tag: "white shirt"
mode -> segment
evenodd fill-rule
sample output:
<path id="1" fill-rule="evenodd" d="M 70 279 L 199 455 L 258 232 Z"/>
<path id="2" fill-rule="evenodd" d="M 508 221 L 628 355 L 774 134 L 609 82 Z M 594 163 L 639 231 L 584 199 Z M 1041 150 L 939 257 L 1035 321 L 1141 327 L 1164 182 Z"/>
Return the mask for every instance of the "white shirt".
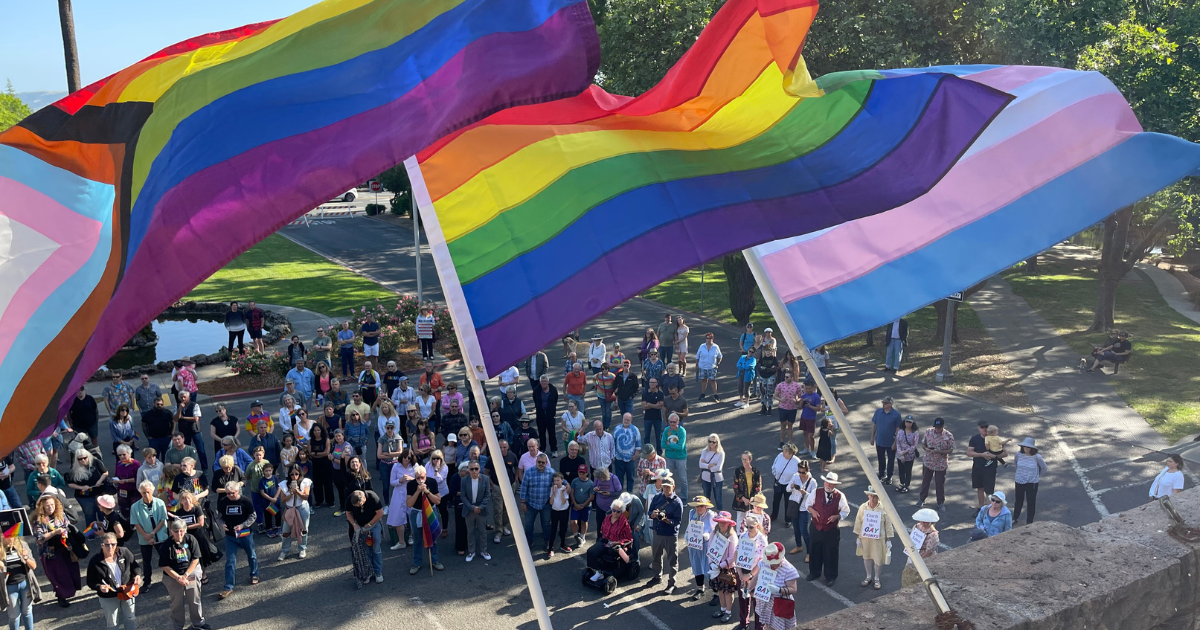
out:
<path id="1" fill-rule="evenodd" d="M 896 340 L 900 340 L 900 320 L 895 320 L 892 324 L 891 335 L 891 339 Z"/>
<path id="2" fill-rule="evenodd" d="M 415 388 L 409 387 L 402 388 L 398 386 L 391 394 L 391 399 L 394 404 L 399 415 L 406 415 L 409 405 L 415 404 L 417 393 Z"/>
<path id="3" fill-rule="evenodd" d="M 301 498 L 301 494 L 307 494 L 311 492 L 312 480 L 307 478 L 302 478 L 298 484 L 298 492 L 294 494 L 289 493 L 289 486 L 286 482 L 280 484 L 280 488 L 284 506 L 298 508 L 301 504 L 307 502 Z"/>
<path id="4" fill-rule="evenodd" d="M 281 407 L 280 409 L 278 422 L 285 432 L 289 432 L 293 431 L 293 422 L 291 414 L 293 410 L 286 407 Z"/>
<path id="5" fill-rule="evenodd" d="M 439 488 L 439 496 L 444 498 L 448 493 L 448 484 L 446 480 L 449 473 L 449 468 L 443 461 L 443 465 L 440 469 L 432 466 L 426 466 L 428 476 L 436 480 Z"/>
<path id="6" fill-rule="evenodd" d="M 520 375 L 518 368 L 514 365 L 502 372 L 497 378 L 502 389 L 510 385 L 516 385 L 519 383 Z"/>
<path id="7" fill-rule="evenodd" d="M 794 455 L 788 460 L 781 452 L 775 459 L 771 468 L 772 473 L 777 483 L 782 484 L 789 482 L 798 469 L 799 458 Z"/>
<path id="8" fill-rule="evenodd" d="M 816 479 L 810 474 L 807 482 L 802 481 L 798 472 L 792 475 L 792 477 L 788 484 L 788 490 L 790 491 L 789 500 L 799 503 L 803 503 L 807 501 L 807 497 L 812 495 L 816 489 Z"/>
<path id="9" fill-rule="evenodd" d="M 606 357 L 606 344 L 602 343 L 591 343 L 589 347 L 589 362 L 591 367 L 599 369 L 604 362 Z"/>
<path id="10" fill-rule="evenodd" d="M 1155 499 L 1172 495 L 1175 489 L 1183 490 L 1184 486 L 1184 476 L 1182 471 L 1169 472 L 1165 467 L 1156 477 L 1150 488 L 1149 497 Z"/>
<path id="11" fill-rule="evenodd" d="M 577 411 L 574 417 L 570 415 L 569 411 L 565 411 L 562 415 L 562 420 L 569 432 L 570 431 L 574 431 L 577 435 L 581 429 L 584 421 L 584 416 L 582 412 Z"/>
<path id="12" fill-rule="evenodd" d="M 839 491 L 838 493 L 839 499 L 838 508 L 840 519 L 845 520 L 849 514 L 849 507 L 844 493 Z M 807 511 L 815 502 L 817 495 L 816 489 L 808 494 L 801 508 L 802 510 Z"/>
<path id="13" fill-rule="evenodd" d="M 402 427 L 399 415 L 385 416 L 381 413 L 378 417 L 377 422 L 378 432 L 381 436 L 386 434 L 386 425 L 388 422 L 392 422 L 396 428 Z"/>
<path id="14" fill-rule="evenodd" d="M 716 362 L 723 358 L 719 345 L 715 344 L 710 345 L 705 343 L 699 346 L 695 351 L 696 363 L 698 369 L 712 369 L 716 367 Z"/>
<path id="15" fill-rule="evenodd" d="M 478 490 L 479 478 L 470 478 L 472 496 L 478 498 L 479 494 L 478 495 Z"/>
<path id="16" fill-rule="evenodd" d="M 723 482 L 723 474 L 721 470 L 723 466 L 725 456 L 723 452 L 715 451 L 706 448 L 701 451 L 700 458 L 701 477 L 703 481 L 718 482 Z"/>

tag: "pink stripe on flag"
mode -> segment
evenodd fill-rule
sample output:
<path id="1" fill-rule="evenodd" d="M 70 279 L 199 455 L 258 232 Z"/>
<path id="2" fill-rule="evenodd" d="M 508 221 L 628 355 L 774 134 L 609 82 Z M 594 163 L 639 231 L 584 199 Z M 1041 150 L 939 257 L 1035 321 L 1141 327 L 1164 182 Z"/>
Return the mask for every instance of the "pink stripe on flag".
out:
<path id="1" fill-rule="evenodd" d="M 1057 72 L 1063 72 L 1068 70 L 1060 68 L 1040 66 L 1003 66 L 1001 67 L 963 76 L 962 78 L 1004 91 L 1009 91 L 1047 75 Z"/>
<path id="2" fill-rule="evenodd" d="M 961 227 L 987 215 L 1130 137 L 1141 128 L 1120 93 L 1109 93 L 1083 100 L 1054 114 L 1006 140 L 976 154 L 955 166 L 929 193 L 897 209 L 841 225 L 820 236 L 770 254 L 761 261 L 785 303 L 789 303 L 845 283 L 916 250 Z"/>

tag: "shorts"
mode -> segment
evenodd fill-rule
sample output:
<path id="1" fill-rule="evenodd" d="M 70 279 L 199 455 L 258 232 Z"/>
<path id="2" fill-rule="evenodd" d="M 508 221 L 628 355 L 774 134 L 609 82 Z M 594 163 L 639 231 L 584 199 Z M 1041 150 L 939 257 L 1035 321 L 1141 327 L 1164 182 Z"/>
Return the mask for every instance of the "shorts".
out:
<path id="1" fill-rule="evenodd" d="M 253 340 L 261 339 L 263 335 L 263 330 L 261 329 L 247 328 L 250 339 Z"/>
<path id="2" fill-rule="evenodd" d="M 796 409 L 779 409 L 779 419 L 781 423 L 791 424 L 795 422 L 798 410 Z"/>
<path id="3" fill-rule="evenodd" d="M 379 357 L 379 344 L 377 343 L 375 344 L 364 344 L 363 348 L 364 356 L 368 357 L 372 356 Z"/>
<path id="4" fill-rule="evenodd" d="M 995 489 L 997 467 L 993 462 L 992 465 L 981 467 L 973 466 L 971 475 L 973 489 L 983 489 L 989 495 L 993 493 Z"/>
<path id="5" fill-rule="evenodd" d="M 816 428 L 816 418 L 805 418 L 801 417 L 799 421 L 799 426 L 802 431 L 806 433 L 814 433 Z"/>
<path id="6" fill-rule="evenodd" d="M 571 509 L 569 517 L 571 521 L 583 521 L 585 522 L 589 520 L 591 510 L 591 506 L 589 505 L 580 510 Z"/>
<path id="7" fill-rule="evenodd" d="M 714 368 L 704 369 L 698 369 L 699 379 L 715 380 L 717 377 L 717 370 L 714 366 Z"/>

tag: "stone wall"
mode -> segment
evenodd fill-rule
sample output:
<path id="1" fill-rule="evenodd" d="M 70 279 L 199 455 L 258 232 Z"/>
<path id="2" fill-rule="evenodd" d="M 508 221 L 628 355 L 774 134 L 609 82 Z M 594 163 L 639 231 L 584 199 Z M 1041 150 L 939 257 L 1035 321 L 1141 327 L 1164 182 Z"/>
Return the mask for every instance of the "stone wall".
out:
<path id="1" fill-rule="evenodd" d="M 980 630 L 1200 630 L 1200 582 L 1196 580 L 1200 559 L 1200 545 L 1184 543 L 1167 534 L 1171 522 L 1157 501 L 1077 529 L 1055 522 L 1040 522 L 936 555 L 929 564 L 953 609 Z M 907 588 L 800 626 L 811 630 L 910 630 L 934 628 L 935 608 L 922 586 Z M 1173 498 L 1188 527 L 1200 527 L 1200 489 L 1190 489 Z M 904 566 L 901 561 L 888 569 L 897 572 Z"/>

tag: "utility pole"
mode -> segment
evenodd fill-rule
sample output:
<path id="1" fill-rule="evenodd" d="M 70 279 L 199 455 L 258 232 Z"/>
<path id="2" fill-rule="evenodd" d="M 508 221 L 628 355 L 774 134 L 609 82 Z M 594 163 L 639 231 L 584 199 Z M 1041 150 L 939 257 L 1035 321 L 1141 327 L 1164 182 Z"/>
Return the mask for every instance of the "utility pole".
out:
<path id="1" fill-rule="evenodd" d="M 81 87 L 79 60 L 76 41 L 71 0 L 58 0 L 59 13 L 63 40 L 65 64 L 67 77 L 68 93 L 76 93 Z"/>

